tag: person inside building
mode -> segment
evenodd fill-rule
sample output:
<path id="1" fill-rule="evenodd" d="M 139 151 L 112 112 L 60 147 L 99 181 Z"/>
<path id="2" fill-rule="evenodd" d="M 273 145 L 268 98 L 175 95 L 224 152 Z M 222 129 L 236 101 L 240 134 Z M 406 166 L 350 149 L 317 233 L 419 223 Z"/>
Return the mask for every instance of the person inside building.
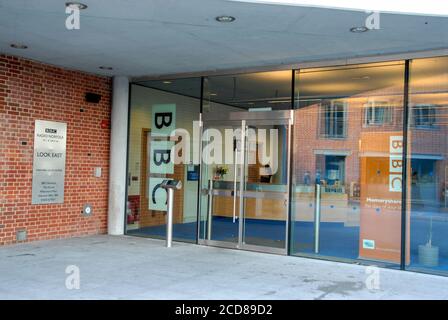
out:
<path id="1" fill-rule="evenodd" d="M 260 182 L 263 183 L 271 183 L 272 175 L 272 171 L 269 164 L 267 164 L 262 168 L 260 168 Z"/>

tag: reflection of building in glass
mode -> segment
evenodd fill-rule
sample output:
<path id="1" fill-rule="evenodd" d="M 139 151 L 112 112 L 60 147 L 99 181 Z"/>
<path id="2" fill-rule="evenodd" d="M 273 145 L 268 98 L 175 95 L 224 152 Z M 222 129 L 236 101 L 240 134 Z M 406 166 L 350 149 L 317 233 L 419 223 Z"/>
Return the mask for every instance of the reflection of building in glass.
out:
<path id="1" fill-rule="evenodd" d="M 256 158 L 257 151 L 268 146 L 270 137 L 263 146 L 248 140 L 247 147 L 248 165 L 243 169 L 228 166 L 228 173 L 217 177 L 213 171 L 217 164 L 208 169 L 202 162 L 200 175 L 189 175 L 188 164 L 174 166 L 174 176 L 184 181 L 185 188 L 176 199 L 175 222 L 175 236 L 178 240 L 191 241 L 208 239 L 208 198 L 205 192 L 210 178 L 215 194 L 211 204 L 212 240 L 234 244 L 239 242 L 238 224 L 232 221 L 240 207 L 232 195 L 239 193 L 241 170 L 245 170 L 245 202 L 242 207 L 246 217 L 243 230 L 245 243 L 275 249 L 285 249 L 287 233 L 286 224 L 291 223 L 291 254 L 308 255 L 353 261 L 363 260 L 379 262 L 396 267 L 401 261 L 403 190 L 407 191 L 407 217 L 405 223 L 405 261 L 409 268 L 443 271 L 448 269 L 448 250 L 444 236 L 448 230 L 448 184 L 448 134 L 447 117 L 448 99 L 447 58 L 414 60 L 410 65 L 409 119 L 404 119 L 405 65 L 404 61 L 360 65 L 207 77 L 203 79 L 203 116 L 220 119 L 212 125 L 205 121 L 203 125 L 220 130 L 240 128 L 224 121 L 248 111 L 252 118 L 254 111 L 270 112 L 290 109 L 291 72 L 295 74 L 295 94 L 291 167 L 292 171 L 291 222 L 287 222 L 288 159 L 288 126 L 281 122 L 266 121 L 249 125 L 248 129 L 278 130 L 278 167 L 268 168 Z M 148 160 L 151 125 L 151 107 L 155 104 L 176 104 L 178 126 L 193 132 L 188 123 L 197 119 L 201 100 L 200 78 L 172 81 L 173 92 L 167 92 L 165 83 L 154 79 L 134 90 L 131 105 L 130 170 L 128 234 L 163 237 L 165 225 L 164 213 L 148 209 L 148 181 L 151 177 Z M 403 183 L 403 128 L 408 125 L 408 172 Z M 316 251 L 316 227 L 319 228 L 319 247 Z M 318 203 L 320 208 L 319 223 L 315 220 Z M 198 194 L 198 183 L 202 191 Z"/>
<path id="2" fill-rule="evenodd" d="M 307 189 L 304 177 L 312 181 L 319 180 L 322 186 L 321 204 L 322 234 L 341 244 L 340 250 L 334 251 L 336 246 L 328 246 L 327 252 L 322 248 L 320 254 L 347 258 L 364 258 L 398 263 L 400 259 L 401 206 L 402 188 L 408 187 L 408 222 L 407 261 L 413 263 L 418 261 L 417 245 L 425 242 L 429 219 L 445 221 L 447 212 L 446 201 L 448 142 L 448 131 L 446 119 L 448 80 L 441 75 L 446 68 L 446 61 L 435 60 L 431 62 L 423 60 L 415 61 L 411 66 L 411 95 L 409 107 L 408 136 L 408 153 L 411 157 L 408 163 L 408 184 L 401 187 L 402 163 L 402 150 L 397 154 L 390 151 L 392 139 L 403 139 L 403 117 L 404 63 L 392 63 L 353 67 L 329 68 L 302 70 L 295 75 L 299 94 L 296 101 L 294 155 L 294 173 L 297 195 L 295 214 L 297 229 L 302 231 L 296 243 L 299 253 L 311 250 L 312 236 L 305 236 L 305 221 L 313 222 L 315 195 L 313 189 Z M 351 251 L 346 249 L 351 241 Z M 382 251 L 375 255 L 374 250 Z"/>

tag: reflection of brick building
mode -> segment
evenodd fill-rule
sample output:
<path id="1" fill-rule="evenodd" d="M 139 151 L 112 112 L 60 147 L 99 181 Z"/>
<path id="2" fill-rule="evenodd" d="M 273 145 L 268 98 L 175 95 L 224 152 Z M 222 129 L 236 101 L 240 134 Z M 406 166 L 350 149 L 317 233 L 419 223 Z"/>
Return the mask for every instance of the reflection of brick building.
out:
<path id="1" fill-rule="evenodd" d="M 330 180 L 340 180 L 339 182 L 344 188 L 346 193 L 352 197 L 356 196 L 356 187 L 359 183 L 360 175 L 359 169 L 360 165 L 360 147 L 362 133 L 373 133 L 381 131 L 398 131 L 402 126 L 402 119 L 400 101 L 395 97 L 395 101 L 388 100 L 391 114 L 391 122 L 383 125 L 368 125 L 366 117 L 366 105 L 368 98 L 355 98 L 343 100 L 342 114 L 337 116 L 341 134 L 325 134 L 328 127 L 325 123 L 327 118 L 333 117 L 333 112 L 326 110 L 325 103 L 314 104 L 297 110 L 295 118 L 294 150 L 301 151 L 295 153 L 296 159 L 295 163 L 296 183 L 302 184 L 306 171 L 310 171 L 312 181 L 316 180 L 316 172 L 321 172 L 321 179 L 325 181 Z M 329 161 L 336 160 L 341 163 L 340 168 L 334 168 Z M 332 178 L 331 171 L 339 171 Z"/>
<path id="2" fill-rule="evenodd" d="M 447 187 L 448 171 L 448 164 L 447 160 L 448 156 L 448 126 L 442 121 L 447 114 L 446 110 L 441 106 L 436 106 L 435 123 L 430 127 L 414 127 L 410 134 L 410 148 L 412 155 L 411 167 L 412 185 L 411 195 L 415 204 L 425 204 L 433 207 L 437 206 L 437 202 L 442 202 L 439 206 L 446 207 L 444 196 L 444 192 Z"/>
<path id="3" fill-rule="evenodd" d="M 390 143 L 395 138 L 402 139 L 403 131 L 403 90 L 394 88 L 373 91 L 340 99 L 321 99 L 316 103 L 308 104 L 301 102 L 301 107 L 295 111 L 294 144 L 294 185 L 312 184 L 317 180 L 322 181 L 321 222 L 338 222 L 347 227 L 359 226 L 359 258 L 399 263 L 400 259 L 401 245 L 401 192 L 393 189 L 391 183 L 392 169 L 390 165 L 391 154 Z M 443 121 L 446 112 L 442 105 L 429 104 L 423 100 L 426 95 L 422 94 L 411 98 L 409 122 L 409 152 L 410 156 L 407 186 L 412 186 L 408 191 L 411 202 L 410 208 L 414 213 L 420 211 L 430 212 L 428 206 L 442 208 L 446 206 L 444 195 L 447 171 L 448 143 L 448 128 Z M 313 221 L 315 194 L 309 189 L 308 194 L 302 193 L 296 205 L 296 221 Z M 407 243 L 410 244 L 410 219 L 407 225 Z M 410 258 L 410 246 L 408 245 L 406 254 L 408 263 Z"/>
<path id="4" fill-rule="evenodd" d="M 297 110 L 295 116 L 294 149 L 294 168 L 296 184 L 304 184 L 309 171 L 312 183 L 320 171 L 321 179 L 327 182 L 336 179 L 340 179 L 339 183 L 345 188 L 339 189 L 348 194 L 350 199 L 357 198 L 358 193 L 356 189 L 360 182 L 360 156 L 381 156 L 378 150 L 362 150 L 362 144 L 364 139 L 375 139 L 376 133 L 389 132 L 402 132 L 403 124 L 403 119 L 402 97 L 398 94 L 394 95 L 370 98 L 366 96 L 338 100 L 342 106 L 339 110 L 330 109 L 326 106 L 333 102 L 323 100 L 318 103 L 303 107 Z M 436 106 L 434 114 L 421 114 L 415 110 L 423 105 L 413 104 L 410 109 L 410 130 L 409 139 L 412 158 L 411 168 L 414 175 L 414 183 L 427 184 L 420 192 L 413 192 L 413 201 L 432 194 L 428 189 L 432 183 L 434 189 L 432 193 L 433 197 L 427 201 L 442 200 L 445 181 L 444 179 L 448 154 L 448 128 L 442 121 L 446 111 L 440 106 Z M 337 122 L 338 129 L 334 131 L 327 121 Z M 331 163 L 335 161 L 343 163 L 340 168 Z M 436 121 L 432 123 L 429 117 L 433 117 Z M 333 170 L 340 171 L 331 176 Z M 381 108 L 381 112 L 372 110 Z M 424 108 L 432 108 L 431 104 Z"/>

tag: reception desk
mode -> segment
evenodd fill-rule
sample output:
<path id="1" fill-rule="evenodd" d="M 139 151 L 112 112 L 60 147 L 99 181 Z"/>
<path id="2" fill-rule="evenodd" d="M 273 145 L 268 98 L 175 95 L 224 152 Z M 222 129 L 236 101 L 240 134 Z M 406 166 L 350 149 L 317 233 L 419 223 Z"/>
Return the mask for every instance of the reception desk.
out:
<path id="1" fill-rule="evenodd" d="M 245 212 L 246 218 L 272 220 L 284 220 L 287 218 L 288 192 L 286 185 L 258 183 L 247 183 L 245 193 Z M 359 211 L 354 210 L 353 206 L 349 206 L 348 194 L 339 192 L 327 192 L 323 191 L 321 195 L 321 222 L 337 222 L 355 224 L 359 221 Z M 299 185 L 294 188 L 292 198 L 293 220 L 298 221 L 314 221 L 315 201 L 315 193 L 314 186 Z M 234 186 L 232 182 L 219 181 L 215 181 L 213 187 L 214 191 L 213 202 L 213 215 L 217 216 L 232 217 L 234 208 L 234 200 L 232 191 Z M 239 196 L 237 196 L 236 214 L 238 217 L 239 207 Z M 239 184 L 237 184 L 237 191 L 239 191 Z"/>
<path id="2" fill-rule="evenodd" d="M 287 216 L 287 186 L 263 183 L 250 183 L 246 184 L 245 197 L 245 212 L 246 218 L 272 220 L 285 220 Z M 219 181 L 215 181 L 214 184 L 213 211 L 213 215 L 228 217 L 232 217 L 234 208 L 234 198 L 231 192 L 234 186 L 232 182 Z M 237 196 L 237 201 L 236 214 L 238 217 L 239 207 L 239 196 Z M 237 195 L 239 194 L 239 184 L 237 184 Z"/>
<path id="3" fill-rule="evenodd" d="M 356 224 L 356 220 L 359 221 L 359 210 L 354 210 L 352 206 L 349 206 L 348 194 L 341 192 L 325 192 L 324 187 L 321 196 L 321 222 L 337 222 L 347 224 Z M 315 186 L 298 185 L 295 189 L 294 195 L 292 196 L 293 202 L 293 220 L 298 221 L 314 221 L 315 207 L 316 203 L 315 192 Z"/>

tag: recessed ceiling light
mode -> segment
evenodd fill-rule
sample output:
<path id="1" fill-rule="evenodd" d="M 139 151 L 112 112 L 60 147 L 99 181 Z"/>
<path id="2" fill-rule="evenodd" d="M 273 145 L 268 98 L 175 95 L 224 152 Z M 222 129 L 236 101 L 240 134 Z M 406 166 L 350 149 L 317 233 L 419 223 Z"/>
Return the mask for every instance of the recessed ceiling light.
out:
<path id="1" fill-rule="evenodd" d="M 113 68 L 108 66 L 100 66 L 99 68 L 103 70 L 113 70 Z"/>
<path id="2" fill-rule="evenodd" d="M 217 94 L 215 93 L 210 93 L 210 96 L 217 96 Z"/>
<path id="3" fill-rule="evenodd" d="M 163 81 L 164 84 L 170 84 L 173 82 L 169 81 Z"/>
<path id="4" fill-rule="evenodd" d="M 368 31 L 369 29 L 365 26 L 359 26 L 357 27 L 352 27 L 350 30 L 350 32 L 357 33 L 363 33 Z"/>
<path id="5" fill-rule="evenodd" d="M 69 7 L 74 8 L 79 10 L 83 10 L 87 8 L 88 6 L 82 3 L 76 2 L 66 2 L 66 7 Z"/>
<path id="6" fill-rule="evenodd" d="M 223 16 L 217 16 L 215 19 L 216 21 L 224 23 L 227 23 L 235 21 L 236 19 L 235 17 L 226 15 L 221 15 Z"/>
<path id="7" fill-rule="evenodd" d="M 26 49 L 29 47 L 23 44 L 15 43 L 12 44 L 10 44 L 10 47 L 17 49 Z"/>

